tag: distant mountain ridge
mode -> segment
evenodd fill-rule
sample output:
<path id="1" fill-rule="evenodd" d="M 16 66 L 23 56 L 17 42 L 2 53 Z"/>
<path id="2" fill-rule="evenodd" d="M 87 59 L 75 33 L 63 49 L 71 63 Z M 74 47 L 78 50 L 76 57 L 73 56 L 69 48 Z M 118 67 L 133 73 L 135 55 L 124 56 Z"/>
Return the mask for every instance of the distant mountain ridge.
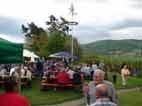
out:
<path id="1" fill-rule="evenodd" d="M 83 48 L 88 51 L 97 53 L 106 54 L 122 55 L 141 55 L 142 53 L 142 40 L 130 39 L 126 39 L 128 40 L 106 40 L 98 41 L 87 44 L 82 45 Z"/>

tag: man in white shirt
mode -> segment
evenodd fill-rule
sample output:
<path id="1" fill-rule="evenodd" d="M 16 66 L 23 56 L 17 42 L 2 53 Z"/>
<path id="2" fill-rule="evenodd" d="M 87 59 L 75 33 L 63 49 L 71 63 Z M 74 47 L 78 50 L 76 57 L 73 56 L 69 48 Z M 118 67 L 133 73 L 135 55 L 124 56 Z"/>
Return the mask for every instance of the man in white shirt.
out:
<path id="1" fill-rule="evenodd" d="M 69 76 L 70 80 L 74 79 L 73 78 L 73 76 L 75 72 L 71 69 L 67 68 L 67 73 Z"/>
<path id="2" fill-rule="evenodd" d="M 15 67 L 11 68 L 10 72 L 10 76 L 14 76 L 14 77 L 18 78 L 19 74 L 18 75 L 19 67 L 17 66 L 13 66 Z"/>

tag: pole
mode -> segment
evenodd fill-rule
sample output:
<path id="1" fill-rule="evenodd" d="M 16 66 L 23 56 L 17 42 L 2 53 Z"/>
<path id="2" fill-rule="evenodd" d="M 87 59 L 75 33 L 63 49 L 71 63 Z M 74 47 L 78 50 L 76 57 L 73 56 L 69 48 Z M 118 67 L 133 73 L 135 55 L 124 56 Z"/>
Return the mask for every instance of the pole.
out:
<path id="1" fill-rule="evenodd" d="M 74 29 L 73 28 L 73 24 L 72 26 L 72 34 L 71 32 L 72 36 L 71 34 L 72 38 L 71 46 L 71 50 L 72 58 L 74 54 L 74 44 L 73 33 L 74 35 L 73 31 Z M 73 2 L 72 1 L 70 9 L 71 15 L 71 20 L 73 23 L 74 18 L 73 20 L 74 15 L 75 15 Z M 73 57 L 72 59 L 73 61 Z"/>
<path id="2" fill-rule="evenodd" d="M 74 35 L 73 30 L 73 24 L 72 27 L 72 51 L 71 49 L 72 56 L 73 58 L 74 52 L 74 42 L 73 33 Z M 72 20 L 73 22 L 73 18 L 72 16 Z"/>
<path id="3" fill-rule="evenodd" d="M 72 58 L 74 55 L 74 47 L 73 44 L 74 46 L 73 36 L 72 37 Z M 73 58 L 72 59 L 73 61 Z"/>

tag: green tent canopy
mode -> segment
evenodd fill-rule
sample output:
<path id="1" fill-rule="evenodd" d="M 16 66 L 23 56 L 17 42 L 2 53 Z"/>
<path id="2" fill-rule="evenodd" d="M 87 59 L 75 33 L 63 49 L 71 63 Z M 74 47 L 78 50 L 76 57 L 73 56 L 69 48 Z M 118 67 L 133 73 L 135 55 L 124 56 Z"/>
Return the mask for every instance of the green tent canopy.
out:
<path id="1" fill-rule="evenodd" d="M 5 64 L 14 63 L 18 63 L 18 64 L 23 62 L 23 44 L 14 43 L 3 39 L 1 37 L 0 40 L 0 64 Z"/>

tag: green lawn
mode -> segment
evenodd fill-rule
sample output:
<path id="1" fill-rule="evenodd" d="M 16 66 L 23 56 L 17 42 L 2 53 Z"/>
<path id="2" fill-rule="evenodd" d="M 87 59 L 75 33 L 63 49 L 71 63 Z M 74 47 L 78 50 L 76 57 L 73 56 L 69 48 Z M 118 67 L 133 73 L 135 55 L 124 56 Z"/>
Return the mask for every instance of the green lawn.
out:
<path id="1" fill-rule="evenodd" d="M 131 75 L 128 79 L 127 84 L 126 86 L 123 86 L 121 82 L 121 77 L 119 73 L 117 76 L 117 83 L 115 85 L 116 89 L 120 89 L 133 88 L 138 86 L 142 86 L 142 78 L 138 77 L 131 77 Z M 112 73 L 109 73 L 108 76 L 109 76 L 109 80 L 112 81 Z"/>
<path id="2" fill-rule="evenodd" d="M 120 106 L 140 106 L 142 103 L 142 98 L 141 100 L 142 96 L 142 91 L 138 91 L 136 92 L 132 92 L 121 94 L 118 95 L 119 100 L 120 104 Z"/>
<path id="3" fill-rule="evenodd" d="M 118 95 L 119 102 L 119 106 L 141 106 L 142 102 L 142 98 L 141 100 L 142 96 L 142 91 L 134 91 L 136 92 L 123 93 Z M 85 106 L 85 104 L 81 104 L 83 105 L 79 105 L 81 106 Z"/>
<path id="4" fill-rule="evenodd" d="M 82 94 L 79 92 L 71 89 L 65 90 L 56 91 L 52 90 L 48 91 L 40 91 L 40 84 L 39 80 L 35 79 L 37 80 L 33 80 L 32 87 L 33 88 L 27 89 L 22 89 L 21 94 L 25 96 L 30 102 L 32 106 L 40 105 L 44 105 L 53 104 L 60 103 L 66 101 L 77 99 L 82 97 Z M 0 91 L 2 92 L 3 90 L 1 87 Z"/>
<path id="5" fill-rule="evenodd" d="M 32 106 L 40 105 L 44 105 L 60 103 L 66 101 L 68 101 L 76 99 L 83 97 L 81 93 L 77 91 L 71 89 L 69 90 L 56 91 L 52 90 L 48 91 L 40 91 L 40 81 L 36 79 L 34 79 L 32 83 L 32 88 L 30 89 L 22 89 L 22 90 L 21 94 L 25 96 L 30 102 Z M 123 88 L 130 88 L 138 86 L 142 86 L 142 78 L 140 78 L 130 77 L 128 80 L 128 85 L 125 87 L 122 86 L 121 83 L 121 78 L 119 74 L 117 84 L 115 85 L 117 89 Z M 124 102 L 129 103 L 129 98 L 131 101 L 131 95 L 127 100 L 127 98 L 123 100 L 122 98 L 121 100 L 121 97 L 124 98 L 125 97 L 125 93 L 124 96 L 122 96 L 120 94 L 119 98 L 122 103 Z M 109 73 L 109 80 L 111 80 L 111 73 Z M 2 88 L 0 89 L 1 93 L 3 91 Z M 137 93 L 139 94 L 137 95 L 142 95 L 142 94 Z M 134 95 L 133 92 L 132 95 Z"/>

